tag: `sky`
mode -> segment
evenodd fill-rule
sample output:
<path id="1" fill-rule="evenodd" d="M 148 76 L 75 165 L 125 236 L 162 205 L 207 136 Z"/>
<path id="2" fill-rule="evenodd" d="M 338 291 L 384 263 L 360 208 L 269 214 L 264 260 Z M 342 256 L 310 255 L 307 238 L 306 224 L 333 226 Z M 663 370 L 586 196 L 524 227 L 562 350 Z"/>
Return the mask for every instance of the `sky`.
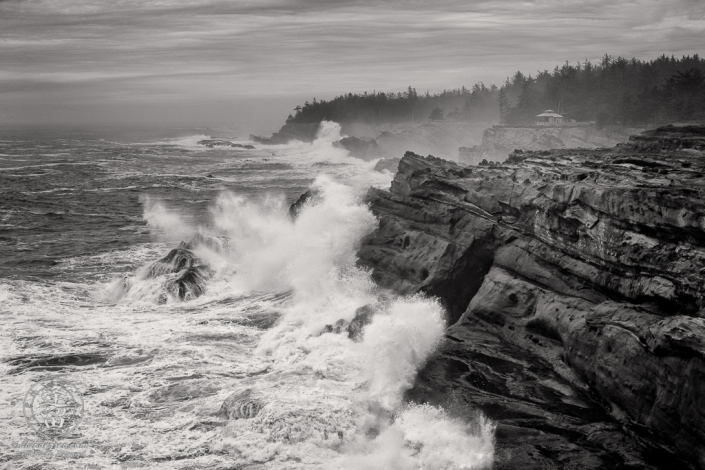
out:
<path id="1" fill-rule="evenodd" d="M 369 91 L 401 91 L 409 86 L 433 92 L 479 82 L 500 84 L 517 70 L 530 74 L 568 62 L 597 61 L 605 54 L 651 60 L 661 55 L 705 54 L 705 0 L 527 0 L 516 2 L 504 0 L 144 0 L 0 0 L 0 126 L 27 125 L 196 125 L 247 128 L 261 132 L 276 130 L 295 106 L 313 98 L 329 99 L 341 93 Z"/>

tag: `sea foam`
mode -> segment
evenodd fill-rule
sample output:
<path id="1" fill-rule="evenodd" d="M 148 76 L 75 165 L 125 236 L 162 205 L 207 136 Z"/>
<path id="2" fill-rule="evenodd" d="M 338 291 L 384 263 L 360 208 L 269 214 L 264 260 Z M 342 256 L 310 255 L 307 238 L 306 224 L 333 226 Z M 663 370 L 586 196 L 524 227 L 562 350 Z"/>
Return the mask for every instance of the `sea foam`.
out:
<path id="1" fill-rule="evenodd" d="M 361 161 L 349 158 L 346 151 L 331 146 L 340 136 L 340 127 L 333 123 L 323 123 L 314 144 L 293 143 L 280 150 L 295 161 L 348 163 L 356 171 L 338 173 L 335 177 L 320 174 L 310 186 L 321 195 L 302 209 L 295 221 L 288 218 L 285 197 L 276 194 L 253 199 L 223 191 L 211 208 L 212 225 L 192 228 L 176 210 L 167 208 L 163 201 L 143 198 L 145 221 L 163 237 L 198 231 L 230 240 L 227 249 L 216 252 L 202 245 L 195 253 L 216 271 L 205 296 L 196 302 L 202 304 L 226 296 L 290 292 L 286 302 L 274 305 L 261 303 L 258 309 L 275 309 L 280 321 L 260 336 L 258 343 L 248 354 L 268 373 L 242 380 L 233 392 L 247 390 L 262 406 L 254 418 L 230 420 L 217 440 L 211 443 L 212 451 L 232 454 L 239 463 L 264 462 L 275 468 L 415 469 L 490 468 L 493 460 L 493 425 L 482 417 L 471 423 L 449 416 L 443 409 L 405 402 L 404 393 L 412 387 L 417 374 L 442 341 L 445 327 L 443 307 L 435 300 L 421 296 L 399 297 L 380 291 L 371 280 L 370 273 L 356 265 L 356 253 L 365 235 L 374 230 L 378 222 L 360 197 L 371 180 L 378 177 Z M 377 312 L 358 343 L 342 334 L 326 333 L 325 327 L 341 320 L 352 321 L 359 307 L 370 306 Z M 140 296 L 154 298 L 157 287 L 156 280 L 133 280 L 133 290 L 122 301 L 137 301 Z"/>

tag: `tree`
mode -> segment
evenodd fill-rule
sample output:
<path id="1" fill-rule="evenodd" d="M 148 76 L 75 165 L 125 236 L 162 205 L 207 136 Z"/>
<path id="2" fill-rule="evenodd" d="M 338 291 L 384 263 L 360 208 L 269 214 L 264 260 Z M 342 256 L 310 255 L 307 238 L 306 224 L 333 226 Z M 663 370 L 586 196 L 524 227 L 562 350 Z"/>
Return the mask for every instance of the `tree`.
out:
<path id="1" fill-rule="evenodd" d="M 672 113 L 673 119 L 680 120 L 687 120 L 701 117 L 704 113 L 705 103 L 705 75 L 698 69 L 692 68 L 684 72 L 679 71 L 668 79 L 664 87 L 664 91 L 669 103 L 669 107 Z"/>
<path id="2" fill-rule="evenodd" d="M 437 107 L 432 110 L 432 111 L 429 117 L 430 120 L 435 121 L 443 120 L 444 118 L 444 114 L 441 108 Z"/>
<path id="3" fill-rule="evenodd" d="M 504 88 L 502 88 L 499 93 L 498 101 L 500 116 L 500 122 L 505 123 L 507 118 L 507 114 L 509 109 L 509 103 L 507 98 L 506 93 Z"/>

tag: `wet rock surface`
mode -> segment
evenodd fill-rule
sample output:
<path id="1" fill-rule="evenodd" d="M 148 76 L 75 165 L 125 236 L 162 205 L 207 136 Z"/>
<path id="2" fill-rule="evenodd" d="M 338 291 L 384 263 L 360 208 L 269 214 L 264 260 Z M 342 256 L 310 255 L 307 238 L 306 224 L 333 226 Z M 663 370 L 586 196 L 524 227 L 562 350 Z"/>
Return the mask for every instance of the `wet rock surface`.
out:
<path id="1" fill-rule="evenodd" d="M 360 264 L 373 270 L 373 277 L 380 285 L 402 293 L 424 292 L 440 297 L 449 312 L 448 338 L 438 354 L 420 374 L 408 398 L 442 405 L 461 415 L 478 408 L 497 423 L 497 468 L 705 468 L 705 288 L 701 271 L 705 266 L 705 161 L 697 150 L 673 152 L 670 146 L 637 153 L 634 148 L 514 152 L 505 163 L 466 168 L 443 160 L 406 153 L 389 191 L 370 189 L 367 199 L 381 225 L 368 237 L 359 252 Z"/>
<path id="2" fill-rule="evenodd" d="M 334 325 L 326 325 L 321 332 L 321 334 L 328 333 L 340 334 L 344 333 L 351 339 L 356 342 L 361 341 L 364 333 L 364 328 L 371 323 L 374 315 L 377 311 L 377 308 L 373 305 L 366 305 L 357 309 L 354 317 L 350 322 L 343 319 L 338 320 Z"/>
<path id="3" fill-rule="evenodd" d="M 247 149 L 255 149 L 254 145 L 246 144 L 242 144 L 234 143 L 227 140 L 211 139 L 209 140 L 202 140 L 197 142 L 198 145 L 202 145 L 208 148 L 223 147 L 229 147 Z"/>
<path id="4" fill-rule="evenodd" d="M 200 297 L 205 293 L 207 284 L 214 274 L 213 270 L 192 251 L 201 248 L 206 248 L 216 253 L 225 253 L 229 247 L 229 240 L 224 237 L 212 237 L 197 233 L 188 242 L 182 241 L 177 248 L 172 249 L 163 257 L 147 266 L 143 271 L 138 274 L 138 278 L 145 279 L 162 279 L 161 292 L 157 299 L 160 304 L 165 304 L 171 299 L 182 301 L 187 301 Z M 132 288 L 132 280 L 126 275 L 121 281 L 118 291 L 120 297 L 128 293 Z"/>
<path id="5" fill-rule="evenodd" d="M 643 152 L 662 152 L 688 150 L 694 150 L 705 151 L 705 125 L 674 126 L 670 125 L 647 131 L 638 135 L 634 135 L 630 137 L 628 142 L 617 146 L 622 149 Z"/>
<path id="6" fill-rule="evenodd" d="M 304 142 L 311 142 L 315 139 L 320 123 L 290 123 L 282 126 L 279 131 L 275 133 L 269 138 L 265 137 L 251 135 L 250 139 L 260 143 L 268 145 L 285 144 L 293 140 L 298 140 Z"/>
<path id="7" fill-rule="evenodd" d="M 320 197 L 320 191 L 313 189 L 315 190 L 308 190 L 300 196 L 298 200 L 293 203 L 290 207 L 288 213 L 289 218 L 293 221 L 298 217 L 301 211 L 306 205 L 311 204 L 315 204 Z"/>
<path id="8" fill-rule="evenodd" d="M 166 302 L 166 294 L 181 300 L 188 300 L 200 297 L 205 291 L 206 282 L 213 276 L 209 267 L 205 264 L 189 249 L 181 247 L 172 250 L 164 257 L 152 264 L 147 271 L 147 277 L 156 277 L 162 275 L 168 275 L 164 285 L 165 293 L 160 297 L 160 301 Z"/>
<path id="9" fill-rule="evenodd" d="M 370 140 L 365 140 L 353 136 L 349 137 L 346 137 L 332 144 L 337 148 L 341 148 L 349 151 L 350 156 L 364 160 L 369 161 L 385 156 L 386 154 L 374 139 Z"/>
<path id="10" fill-rule="evenodd" d="M 7 372 L 11 374 L 22 373 L 28 371 L 38 372 L 45 371 L 56 371 L 98 365 L 106 363 L 110 357 L 110 354 L 105 352 L 85 352 L 87 353 L 56 355 L 31 355 L 12 357 L 7 358 L 3 362 L 14 368 Z"/>

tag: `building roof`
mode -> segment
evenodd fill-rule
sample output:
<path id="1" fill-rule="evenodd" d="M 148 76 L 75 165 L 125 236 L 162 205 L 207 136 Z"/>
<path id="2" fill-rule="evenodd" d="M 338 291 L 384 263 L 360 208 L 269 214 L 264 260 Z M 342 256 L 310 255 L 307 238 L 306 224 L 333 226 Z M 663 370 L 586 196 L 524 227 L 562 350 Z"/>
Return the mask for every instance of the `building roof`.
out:
<path id="1" fill-rule="evenodd" d="M 542 113 L 537 115 L 537 117 L 558 117 L 562 118 L 563 116 L 554 112 L 553 110 L 547 110 Z"/>

